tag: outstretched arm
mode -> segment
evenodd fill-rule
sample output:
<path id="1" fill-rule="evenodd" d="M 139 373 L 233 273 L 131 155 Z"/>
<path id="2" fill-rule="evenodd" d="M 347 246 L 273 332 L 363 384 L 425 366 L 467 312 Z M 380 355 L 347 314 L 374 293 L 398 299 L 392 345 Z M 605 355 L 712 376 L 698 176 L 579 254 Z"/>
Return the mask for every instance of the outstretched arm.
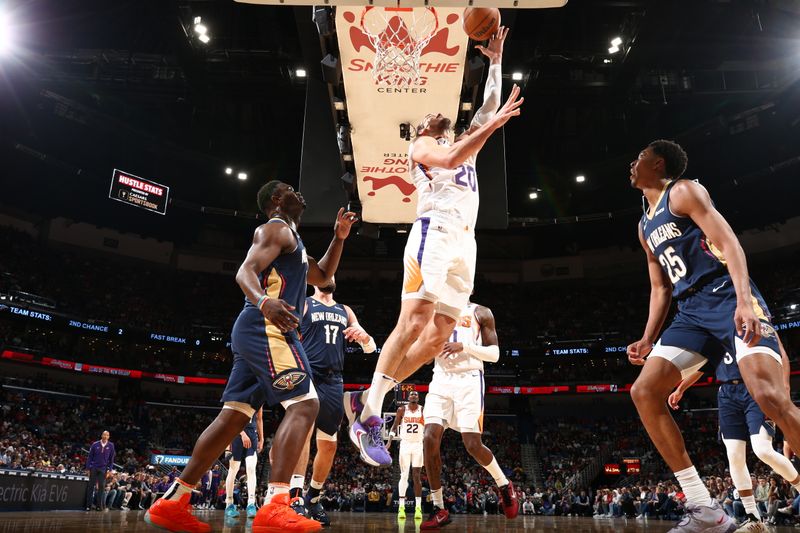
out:
<path id="1" fill-rule="evenodd" d="M 338 267 L 342 252 L 344 240 L 348 237 L 351 228 L 358 218 L 356 214 L 340 208 L 338 212 L 334 227 L 334 237 L 329 246 L 325 254 L 318 262 L 309 257 L 309 267 L 307 279 L 308 284 L 315 286 L 324 286 L 332 279 Z"/>
<path id="2" fill-rule="evenodd" d="M 460 141 L 450 146 L 440 146 L 433 137 L 425 136 L 418 137 L 413 144 L 413 160 L 426 166 L 449 169 L 455 169 L 470 157 L 474 155 L 482 148 L 486 141 L 493 132 L 501 127 L 512 117 L 520 114 L 520 106 L 525 99 L 519 97 L 520 91 L 519 87 L 515 85 L 512 90 L 508 100 L 488 122 Z"/>
<path id="3" fill-rule="evenodd" d="M 481 51 L 484 55 L 490 59 L 490 64 L 487 79 L 484 90 L 483 103 L 481 107 L 476 112 L 471 122 L 470 129 L 478 127 L 486 123 L 496 112 L 500 106 L 502 85 L 502 59 L 504 42 L 509 30 L 501 25 L 496 34 L 490 39 L 487 48 L 477 44 L 476 48 Z M 467 134 L 472 133 L 468 129 Z"/>

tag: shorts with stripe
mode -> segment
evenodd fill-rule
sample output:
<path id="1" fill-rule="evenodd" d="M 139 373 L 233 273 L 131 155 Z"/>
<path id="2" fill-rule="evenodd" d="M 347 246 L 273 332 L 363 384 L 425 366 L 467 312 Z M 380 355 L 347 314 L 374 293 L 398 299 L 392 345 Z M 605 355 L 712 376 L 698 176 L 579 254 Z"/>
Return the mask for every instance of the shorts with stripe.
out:
<path id="1" fill-rule="evenodd" d="M 423 416 L 426 424 L 438 424 L 462 433 L 482 433 L 483 429 L 484 396 L 485 390 L 483 372 L 476 370 L 461 372 L 435 372 L 425 399 L 423 410 Z"/>
<path id="2" fill-rule="evenodd" d="M 248 404 L 257 410 L 265 404 L 271 406 L 305 395 L 310 392 L 311 382 L 310 367 L 302 345 L 295 331 L 284 334 L 278 328 L 267 321 L 258 309 L 248 306 L 241 312 L 234 325 L 232 335 L 233 366 L 222 398 L 222 402 L 239 402 Z"/>
<path id="3" fill-rule="evenodd" d="M 439 312 L 457 319 L 468 303 L 474 284 L 476 253 L 474 230 L 451 218 L 440 214 L 417 218 L 410 231 L 404 253 L 404 276 L 402 294 L 402 299 L 424 299 L 438 304 Z"/>

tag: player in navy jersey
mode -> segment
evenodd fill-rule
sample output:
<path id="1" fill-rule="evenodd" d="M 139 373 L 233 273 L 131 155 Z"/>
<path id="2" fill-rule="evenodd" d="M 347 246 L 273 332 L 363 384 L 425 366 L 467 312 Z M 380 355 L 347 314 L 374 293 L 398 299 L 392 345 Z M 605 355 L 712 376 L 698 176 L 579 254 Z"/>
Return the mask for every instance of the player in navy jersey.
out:
<path id="1" fill-rule="evenodd" d="M 720 435 L 726 448 L 728 458 L 730 475 L 744 506 L 747 517 L 736 531 L 740 533 L 753 533 L 767 531 L 764 525 L 755 500 L 750 473 L 746 463 L 746 450 L 748 440 L 756 456 L 800 491 L 800 476 L 789 459 L 775 450 L 772 442 L 775 432 L 775 426 L 766 416 L 749 393 L 744 383 L 735 358 L 730 353 L 726 353 L 716 368 L 716 379 L 721 383 L 718 392 L 718 410 Z M 682 381 L 668 399 L 669 406 L 677 410 L 684 392 L 703 376 L 703 371 L 698 371 Z M 788 391 L 790 387 L 790 377 L 789 360 L 783 346 L 779 344 L 784 370 L 784 384 Z"/>
<path id="2" fill-rule="evenodd" d="M 252 525 L 253 533 L 260 533 L 270 530 L 293 531 L 314 531 L 320 529 L 319 523 L 297 515 L 291 507 L 288 493 L 291 476 L 319 408 L 319 402 L 309 374 L 309 365 L 297 332 L 304 304 L 307 283 L 324 286 L 334 275 L 339 263 L 344 243 L 357 216 L 340 208 L 334 227 L 334 237 L 324 257 L 318 262 L 308 256 L 297 229 L 305 204 L 304 199 L 289 184 L 271 180 L 258 191 L 258 207 L 269 219 L 256 229 L 252 244 L 235 278 L 245 295 L 245 305 L 234 325 L 231 338 L 234 357 L 233 366 L 222 399 L 224 407 L 217 417 L 198 439 L 189 462 L 180 476 L 160 500 L 149 509 L 144 518 L 150 523 L 172 531 L 209 532 L 211 527 L 192 516 L 188 501 L 192 490 L 203 474 L 247 424 L 255 412 L 265 404 L 272 406 L 280 403 L 285 409 L 285 415 L 274 436 L 271 451 L 273 459 L 265 505 L 259 509 Z"/>
<path id="3" fill-rule="evenodd" d="M 239 435 L 235 437 L 230 446 L 231 454 L 226 482 L 226 516 L 230 518 L 238 518 L 238 509 L 234 503 L 233 492 L 235 482 L 242 462 L 245 462 L 248 495 L 246 512 L 248 518 L 254 518 L 257 512 L 256 503 L 256 494 L 257 478 L 256 471 L 258 455 L 262 451 L 264 443 L 263 418 L 263 409 L 259 409 L 253 416 Z"/>
<path id="4" fill-rule="evenodd" d="M 346 342 L 357 342 L 365 353 L 372 353 L 376 351 L 375 341 L 360 324 L 354 312 L 349 306 L 336 302 L 333 296 L 336 289 L 335 278 L 328 283 L 315 289 L 315 294 L 305 300 L 305 310 L 300 327 L 303 346 L 306 352 L 313 375 L 313 382 L 319 397 L 320 407 L 316 422 L 316 439 L 317 453 L 314 458 L 312 476 L 305 499 L 299 501 L 298 508 L 307 506 L 306 510 L 311 517 L 326 526 L 330 525 L 330 521 L 319 500 L 323 486 L 330 472 L 337 448 L 337 433 L 344 416 L 343 398 L 344 394 L 343 385 L 344 346 Z M 293 496 L 299 496 L 303 487 L 309 457 L 311 436 L 310 434 L 293 475 L 291 490 Z"/>
<path id="5" fill-rule="evenodd" d="M 744 252 L 728 223 L 715 208 L 705 188 L 693 181 L 681 179 L 689 160 L 682 148 L 674 142 L 659 140 L 648 145 L 631 164 L 630 184 L 642 191 L 649 207 L 639 223 L 639 237 L 646 254 L 651 284 L 650 311 L 643 337 L 627 347 L 629 361 L 644 366 L 630 393 L 651 439 L 676 476 L 687 498 L 687 514 L 672 531 L 702 531 L 733 532 L 737 526 L 712 499 L 688 456 L 681 433 L 670 415 L 666 402 L 674 384 L 691 375 L 705 364 L 707 355 L 715 368 L 725 351 L 735 357 L 749 392 L 767 416 L 778 424 L 791 441 L 800 438 L 800 411 L 792 403 L 783 382 L 783 373 L 776 332 L 770 321 L 766 304 L 749 277 Z M 654 347 L 654 342 L 665 321 L 672 298 L 678 300 L 678 313 Z"/>

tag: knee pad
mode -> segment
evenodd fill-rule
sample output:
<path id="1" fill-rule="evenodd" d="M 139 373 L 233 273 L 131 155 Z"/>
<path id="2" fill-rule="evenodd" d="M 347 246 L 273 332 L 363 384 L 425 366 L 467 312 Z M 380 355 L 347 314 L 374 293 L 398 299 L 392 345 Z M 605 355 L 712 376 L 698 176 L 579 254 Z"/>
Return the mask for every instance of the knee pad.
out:
<path id="1" fill-rule="evenodd" d="M 727 452 L 729 463 L 729 467 L 732 480 L 737 490 L 752 490 L 752 482 L 746 462 L 746 447 L 747 443 L 744 441 L 729 439 L 723 439 Z"/>

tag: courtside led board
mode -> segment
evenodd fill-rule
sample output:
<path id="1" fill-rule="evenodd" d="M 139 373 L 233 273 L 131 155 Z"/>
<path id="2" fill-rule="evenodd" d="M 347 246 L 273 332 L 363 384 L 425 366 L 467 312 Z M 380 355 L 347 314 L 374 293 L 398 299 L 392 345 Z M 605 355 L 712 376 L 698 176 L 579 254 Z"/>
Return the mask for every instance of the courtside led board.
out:
<path id="1" fill-rule="evenodd" d="M 164 215 L 166 211 L 169 197 L 169 187 L 157 183 L 114 168 L 109 195 L 111 199 Z"/>

